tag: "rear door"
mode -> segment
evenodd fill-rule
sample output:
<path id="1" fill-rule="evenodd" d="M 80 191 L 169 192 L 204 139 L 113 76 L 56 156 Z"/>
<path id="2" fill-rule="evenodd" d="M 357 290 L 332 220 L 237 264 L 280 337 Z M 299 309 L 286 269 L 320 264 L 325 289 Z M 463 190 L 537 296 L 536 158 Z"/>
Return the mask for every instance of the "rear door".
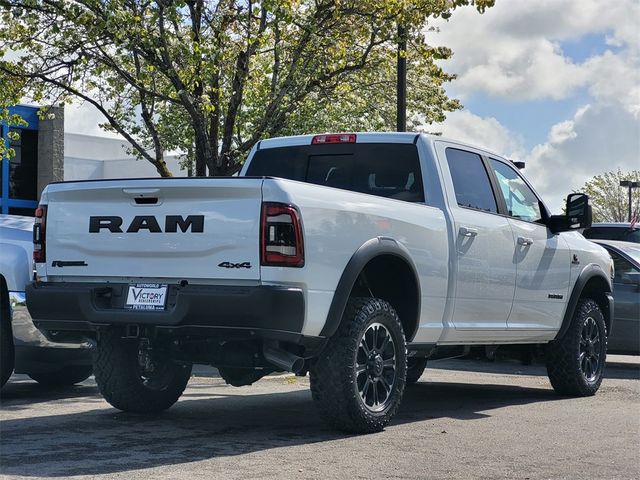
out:
<path id="1" fill-rule="evenodd" d="M 228 178 L 184 178 L 180 179 L 158 179 L 75 182 L 49 185 L 48 190 L 48 207 L 46 225 L 46 272 L 39 271 L 39 275 L 106 279 L 151 278 L 181 280 L 205 280 L 213 282 L 220 280 L 260 280 L 259 241 L 262 179 Z"/>
<path id="2" fill-rule="evenodd" d="M 438 142 L 438 154 L 446 159 L 454 195 L 449 195 L 451 211 L 454 223 L 455 247 L 455 295 L 452 321 L 457 330 L 506 330 L 515 288 L 515 266 L 513 262 L 514 239 L 508 219 L 498 214 L 498 207 L 485 162 L 479 153 L 456 146 L 451 146 Z"/>

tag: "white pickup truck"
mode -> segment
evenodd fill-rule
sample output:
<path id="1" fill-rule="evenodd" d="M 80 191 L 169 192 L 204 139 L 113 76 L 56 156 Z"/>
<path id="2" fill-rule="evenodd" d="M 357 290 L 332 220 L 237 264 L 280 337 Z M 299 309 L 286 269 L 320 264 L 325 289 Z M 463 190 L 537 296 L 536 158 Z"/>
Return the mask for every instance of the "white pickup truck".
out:
<path id="1" fill-rule="evenodd" d="M 587 196 L 569 195 L 566 216 L 553 216 L 513 163 L 493 153 L 439 137 L 407 133 L 360 133 L 289 137 L 260 141 L 253 149 L 239 177 L 111 180 L 51 183 L 43 193 L 34 231 L 36 276 L 27 293 L 27 305 L 38 327 L 48 334 L 80 333 L 96 339 L 95 376 L 102 395 L 116 408 L 136 412 L 162 411 L 177 401 L 188 382 L 192 364 L 213 364 L 230 385 L 247 385 L 274 371 L 309 372 L 313 397 L 323 418 L 336 428 L 356 432 L 381 431 L 397 411 L 406 384 L 418 381 L 427 359 L 464 346 L 495 344 L 548 344 L 546 356 L 550 381 L 559 394 L 592 396 L 601 384 L 613 314 L 612 288 L 613 264 L 606 251 L 574 231 L 591 223 Z"/>

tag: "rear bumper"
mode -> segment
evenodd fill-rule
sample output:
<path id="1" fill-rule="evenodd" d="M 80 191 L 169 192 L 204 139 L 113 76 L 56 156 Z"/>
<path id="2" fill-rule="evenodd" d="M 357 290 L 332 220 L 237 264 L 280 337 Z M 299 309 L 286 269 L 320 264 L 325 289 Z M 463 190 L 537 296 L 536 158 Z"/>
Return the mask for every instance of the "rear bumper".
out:
<path id="1" fill-rule="evenodd" d="M 34 283 L 27 286 L 27 305 L 37 327 L 46 331 L 91 331 L 103 326 L 127 326 L 150 327 L 174 334 L 205 334 L 209 332 L 234 331 L 274 338 L 300 335 L 304 326 L 305 310 L 304 296 L 301 289 L 275 286 L 249 286 L 169 285 L 166 310 L 158 311 L 129 310 L 124 308 L 129 284 L 98 283 Z"/>

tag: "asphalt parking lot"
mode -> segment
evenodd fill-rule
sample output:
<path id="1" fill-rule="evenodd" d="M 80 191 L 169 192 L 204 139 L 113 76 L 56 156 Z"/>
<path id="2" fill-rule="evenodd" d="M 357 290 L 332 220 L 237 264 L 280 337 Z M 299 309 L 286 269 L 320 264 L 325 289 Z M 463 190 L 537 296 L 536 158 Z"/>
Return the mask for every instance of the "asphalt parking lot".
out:
<path id="1" fill-rule="evenodd" d="M 118 412 L 101 399 L 92 378 L 77 387 L 64 390 L 47 390 L 23 376 L 14 376 L 2 391 L 0 415 L 1 478 L 74 478 L 127 479 L 150 478 L 177 479 L 350 479 L 502 478 L 517 479 L 640 479 L 640 359 L 636 357 L 612 357 L 602 387 L 595 397 L 577 399 L 559 398 L 551 389 L 542 366 L 523 366 L 516 363 L 455 360 L 433 362 L 417 385 L 407 389 L 400 412 L 383 433 L 355 437 L 330 431 L 317 417 L 308 387 L 308 379 L 288 376 L 270 377 L 250 387 L 232 388 L 206 370 L 198 369 L 181 400 L 163 415 L 149 418 Z"/>

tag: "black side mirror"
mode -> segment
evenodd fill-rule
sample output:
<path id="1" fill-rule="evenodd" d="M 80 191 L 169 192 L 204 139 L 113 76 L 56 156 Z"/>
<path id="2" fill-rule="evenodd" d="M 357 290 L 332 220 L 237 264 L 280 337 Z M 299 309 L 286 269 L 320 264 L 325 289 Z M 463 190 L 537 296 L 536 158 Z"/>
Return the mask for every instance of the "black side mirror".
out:
<path id="1" fill-rule="evenodd" d="M 592 209 L 588 202 L 589 198 L 586 194 L 578 193 L 568 194 L 566 201 L 566 206 L 565 215 L 555 215 L 550 217 L 548 221 L 549 228 L 555 233 L 579 229 L 589 228 L 592 223 Z"/>
<path id="2" fill-rule="evenodd" d="M 592 224 L 592 209 L 588 202 L 589 198 L 586 194 L 575 193 L 567 196 L 566 205 L 567 227 L 571 230 L 576 229 L 589 228 Z"/>

